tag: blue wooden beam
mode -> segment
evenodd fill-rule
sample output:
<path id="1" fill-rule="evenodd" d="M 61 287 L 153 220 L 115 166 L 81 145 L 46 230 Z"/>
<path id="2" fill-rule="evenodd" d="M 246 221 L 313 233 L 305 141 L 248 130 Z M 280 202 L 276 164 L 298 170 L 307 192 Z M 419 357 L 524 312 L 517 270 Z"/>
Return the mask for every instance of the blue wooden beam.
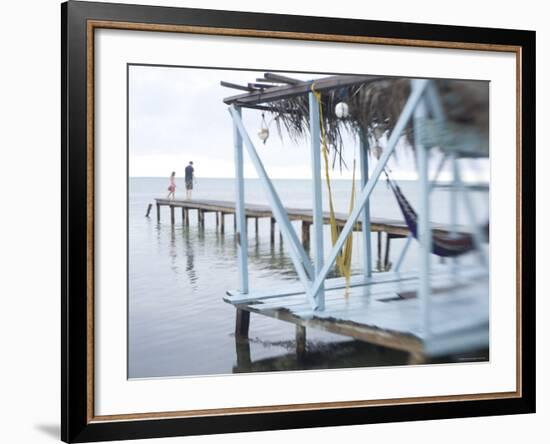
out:
<path id="1" fill-rule="evenodd" d="M 409 232 L 406 241 L 405 245 L 404 245 L 394 269 L 395 272 L 399 272 L 405 257 L 407 253 L 413 238 L 412 233 Z M 444 154 L 441 159 L 435 172 L 434 176 L 431 181 L 429 187 L 429 192 L 432 193 L 435 185 L 441 172 L 444 165 L 449 155 Z"/>
<path id="2" fill-rule="evenodd" d="M 369 278 L 372 274 L 372 258 L 371 235 L 370 210 L 370 197 L 366 201 L 361 217 L 362 222 L 363 252 L 364 276 Z M 366 134 L 361 134 L 359 140 L 361 179 L 361 189 L 367 184 L 369 178 L 368 163 L 368 148 L 369 148 L 367 136 Z"/>
<path id="3" fill-rule="evenodd" d="M 418 175 L 419 198 L 418 207 L 418 221 L 417 236 L 419 244 L 419 287 L 418 292 L 421 316 L 421 322 L 423 326 L 423 336 L 427 338 L 430 334 L 430 299 L 431 295 L 430 280 L 430 258 L 432 247 L 432 236 L 430 220 L 430 184 L 428 175 L 429 157 L 429 148 L 423 142 L 423 131 L 425 128 L 428 114 L 424 98 L 422 99 L 415 108 L 414 115 L 414 142 Z"/>
<path id="4" fill-rule="evenodd" d="M 483 238 L 480 227 L 477 221 L 474 208 L 468 192 L 461 178 L 459 169 L 457 168 L 456 184 L 457 184 L 459 193 L 462 196 L 465 207 L 470 223 L 470 230 L 472 233 L 474 244 L 478 253 L 480 263 L 484 268 L 488 269 L 488 261 L 483 248 Z"/>
<path id="5" fill-rule="evenodd" d="M 275 189 L 247 132 L 242 121 L 241 117 L 233 105 L 229 107 L 229 112 L 233 119 L 233 121 L 240 134 L 252 162 L 261 181 L 264 186 L 270 206 L 284 238 L 290 247 L 288 251 L 299 278 L 303 285 L 312 306 L 316 307 L 315 299 L 309 291 L 314 274 L 312 265 L 303 248 L 292 225 Z"/>
<path id="6" fill-rule="evenodd" d="M 394 272 L 398 273 L 399 272 L 405 257 L 407 253 L 413 238 L 413 237 L 412 233 L 409 233 L 406 239 L 406 242 L 403 248 L 396 264 L 394 267 Z"/>
<path id="7" fill-rule="evenodd" d="M 239 289 L 242 294 L 247 294 L 249 290 L 248 275 L 248 250 L 247 229 L 245 209 L 244 192 L 243 154 L 243 149 L 242 138 L 235 124 L 233 125 L 234 147 L 235 179 L 235 190 L 236 198 L 235 215 L 237 227 L 237 255 L 239 275 Z M 236 107 L 235 112 L 241 117 L 241 109 Z"/>
<path id="8" fill-rule="evenodd" d="M 312 178 L 313 220 L 313 231 L 314 229 L 313 243 L 315 251 L 315 261 L 314 265 L 316 275 L 321 271 L 324 261 L 324 244 L 323 233 L 324 221 L 322 203 L 321 159 L 321 150 L 320 119 L 319 104 L 313 92 L 309 92 L 309 99 L 310 136 Z M 322 285 L 314 296 L 318 310 L 323 310 L 325 306 L 324 299 L 324 288 Z"/>

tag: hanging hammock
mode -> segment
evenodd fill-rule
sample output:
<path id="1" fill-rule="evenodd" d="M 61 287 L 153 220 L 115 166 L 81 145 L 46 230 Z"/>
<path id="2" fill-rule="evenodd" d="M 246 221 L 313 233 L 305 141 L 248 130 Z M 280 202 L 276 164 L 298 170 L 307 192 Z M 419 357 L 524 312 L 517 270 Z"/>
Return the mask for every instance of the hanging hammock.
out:
<path id="1" fill-rule="evenodd" d="M 468 234 L 458 234 L 435 232 L 432 231 L 432 253 L 438 256 L 445 257 L 456 257 L 467 253 L 471 251 L 475 248 L 474 240 L 472 236 Z M 418 240 L 417 215 L 415 211 L 403 194 L 399 186 L 393 181 L 389 177 L 386 171 L 384 171 L 389 185 L 393 192 L 403 215 L 408 228 L 414 237 Z"/>

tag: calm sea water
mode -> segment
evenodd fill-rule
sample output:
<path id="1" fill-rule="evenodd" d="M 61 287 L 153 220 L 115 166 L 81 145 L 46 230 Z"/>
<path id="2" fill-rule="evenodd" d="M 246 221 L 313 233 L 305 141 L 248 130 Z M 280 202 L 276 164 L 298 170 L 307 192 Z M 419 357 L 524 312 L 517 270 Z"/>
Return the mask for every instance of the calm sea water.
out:
<path id="1" fill-rule="evenodd" d="M 226 229 L 223 235 L 217 230 L 214 213 L 206 213 L 205 229 L 198 229 L 195 211 L 190 212 L 190 226 L 181 224 L 181 212 L 176 212 L 176 225 L 170 225 L 169 210 L 165 207 L 159 225 L 154 214 L 149 218 L 144 217 L 147 207 L 156 197 L 166 197 L 168 182 L 166 178 L 130 178 L 129 185 L 129 290 L 128 296 L 129 348 L 129 378 L 226 374 L 236 372 L 324 368 L 336 368 L 404 364 L 407 360 L 406 354 L 369 345 L 340 336 L 309 329 L 307 333 L 307 358 L 298 362 L 295 358 L 294 325 L 257 315 L 251 315 L 249 340 L 245 345 L 234 338 L 235 308 L 221 300 L 227 290 L 237 288 L 236 242 L 233 230 L 233 216 L 226 216 Z M 252 222 L 249 227 L 249 273 L 251 289 L 279 285 L 297 280 L 292 264 L 278 236 L 272 246 L 269 237 L 269 219 L 259 220 L 259 233 L 255 234 Z M 311 208 L 311 183 L 307 180 L 275 180 L 274 184 L 285 206 L 295 208 Z M 198 178 L 193 195 L 197 199 L 234 200 L 234 181 L 230 179 L 202 179 Z M 401 213 L 389 188 L 381 181 L 374 190 L 371 200 L 371 216 L 402 220 Z M 432 221 L 442 223 L 449 222 L 450 208 L 449 190 L 435 190 L 432 194 Z M 333 192 L 337 211 L 347 211 L 352 181 L 333 181 Z M 246 179 L 246 203 L 268 203 L 258 179 Z M 481 191 L 472 193 L 479 223 L 486 221 L 488 216 L 488 193 Z M 354 236 L 353 269 L 358 273 L 362 268 L 361 240 L 357 232 Z M 416 182 L 402 181 L 400 185 L 413 206 L 417 205 L 418 195 Z M 389 260 L 395 263 L 404 240 L 393 240 Z M 402 269 L 415 269 L 416 249 L 411 248 Z M 176 199 L 185 197 L 184 184 L 180 179 L 177 183 Z M 327 253 L 330 248 L 329 227 L 325 226 L 325 245 Z M 459 211 L 459 223 L 466 224 L 465 211 Z M 251 355 L 243 360 L 243 347 Z M 376 238 L 373 234 L 373 250 L 376 251 Z"/>

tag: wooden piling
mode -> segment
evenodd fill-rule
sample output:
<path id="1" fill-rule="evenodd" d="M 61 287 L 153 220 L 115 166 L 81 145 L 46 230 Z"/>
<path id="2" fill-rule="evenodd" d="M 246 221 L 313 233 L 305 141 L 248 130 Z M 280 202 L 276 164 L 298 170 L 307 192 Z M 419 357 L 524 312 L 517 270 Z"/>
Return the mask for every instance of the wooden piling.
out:
<path id="1" fill-rule="evenodd" d="M 306 350 L 306 327 L 301 325 L 296 325 L 296 355 L 298 360 L 302 360 L 305 356 Z"/>
<path id="2" fill-rule="evenodd" d="M 158 202 L 156 205 L 157 218 L 157 222 L 160 223 L 160 206 Z"/>
<path id="3" fill-rule="evenodd" d="M 185 223 L 185 208 L 183 207 L 181 208 L 182 212 L 182 224 Z"/>
<path id="4" fill-rule="evenodd" d="M 189 210 L 188 208 L 184 208 L 185 220 L 185 224 L 188 225 L 189 225 Z"/>
<path id="5" fill-rule="evenodd" d="M 275 230 L 275 218 L 271 217 L 270 220 L 270 243 L 273 244 L 274 244 Z"/>
<path id="6" fill-rule="evenodd" d="M 174 206 L 170 206 L 170 212 L 171 224 L 174 225 L 175 223 Z"/>
<path id="7" fill-rule="evenodd" d="M 216 227 L 220 226 L 219 225 L 219 213 L 217 212 L 215 212 L 216 218 Z"/>
<path id="8" fill-rule="evenodd" d="M 377 270 L 380 271 L 382 270 L 382 245 L 381 247 L 382 241 L 382 233 L 379 231 L 377 234 Z"/>
<path id="9" fill-rule="evenodd" d="M 242 338 L 236 337 L 235 340 L 237 360 L 237 366 L 240 371 L 249 370 L 251 366 L 251 361 L 250 344 L 247 338 Z"/>
<path id="10" fill-rule="evenodd" d="M 220 231 L 223 235 L 225 231 L 225 214 L 226 213 L 222 212 L 220 214 Z"/>
<path id="11" fill-rule="evenodd" d="M 385 250 L 384 267 L 384 271 L 388 271 L 389 269 L 389 256 L 390 252 L 391 236 L 389 233 L 386 233 L 386 245 Z"/>
<path id="12" fill-rule="evenodd" d="M 145 217 L 149 218 L 150 216 L 150 214 L 153 204 L 149 203 L 151 204 L 148 204 L 148 205 Z"/>
<path id="13" fill-rule="evenodd" d="M 259 221 L 258 223 L 259 218 L 257 216 L 255 219 L 255 234 L 257 235 L 259 231 Z"/>
<path id="14" fill-rule="evenodd" d="M 302 221 L 302 243 L 305 249 L 309 249 L 310 245 L 310 223 L 306 221 Z"/>
<path id="15" fill-rule="evenodd" d="M 236 311 L 236 320 L 235 333 L 236 337 L 243 338 L 248 338 L 250 321 L 250 311 L 244 310 L 237 308 Z"/>

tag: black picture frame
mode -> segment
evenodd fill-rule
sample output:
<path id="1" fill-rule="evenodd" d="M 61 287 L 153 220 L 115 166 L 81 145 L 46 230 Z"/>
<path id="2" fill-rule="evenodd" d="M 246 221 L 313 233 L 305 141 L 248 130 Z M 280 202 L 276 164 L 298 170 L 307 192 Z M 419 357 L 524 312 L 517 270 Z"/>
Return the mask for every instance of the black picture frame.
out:
<path id="1" fill-rule="evenodd" d="M 82 442 L 300 428 L 528 413 L 535 411 L 535 32 L 528 31 L 374 21 L 177 8 L 70 1 L 61 5 L 62 165 L 62 245 L 62 312 L 61 439 L 66 442 Z M 518 195 L 521 217 L 521 256 L 518 263 L 521 274 L 518 290 L 521 294 L 519 343 L 521 395 L 507 398 L 382 405 L 359 407 L 341 407 L 306 410 L 238 413 L 229 415 L 205 415 L 201 416 L 97 421 L 90 414 L 90 377 L 89 346 L 93 325 L 89 308 L 89 193 L 87 148 L 90 136 L 88 129 L 89 110 L 87 99 L 87 79 L 89 75 L 87 44 L 90 20 L 148 24 L 175 25 L 341 36 L 367 36 L 372 38 L 450 43 L 457 42 L 487 45 L 508 45 L 518 47 L 522 58 L 519 73 L 521 80 L 521 114 L 530 117 L 521 119 L 521 135 L 518 147 L 521 183 Z"/>

